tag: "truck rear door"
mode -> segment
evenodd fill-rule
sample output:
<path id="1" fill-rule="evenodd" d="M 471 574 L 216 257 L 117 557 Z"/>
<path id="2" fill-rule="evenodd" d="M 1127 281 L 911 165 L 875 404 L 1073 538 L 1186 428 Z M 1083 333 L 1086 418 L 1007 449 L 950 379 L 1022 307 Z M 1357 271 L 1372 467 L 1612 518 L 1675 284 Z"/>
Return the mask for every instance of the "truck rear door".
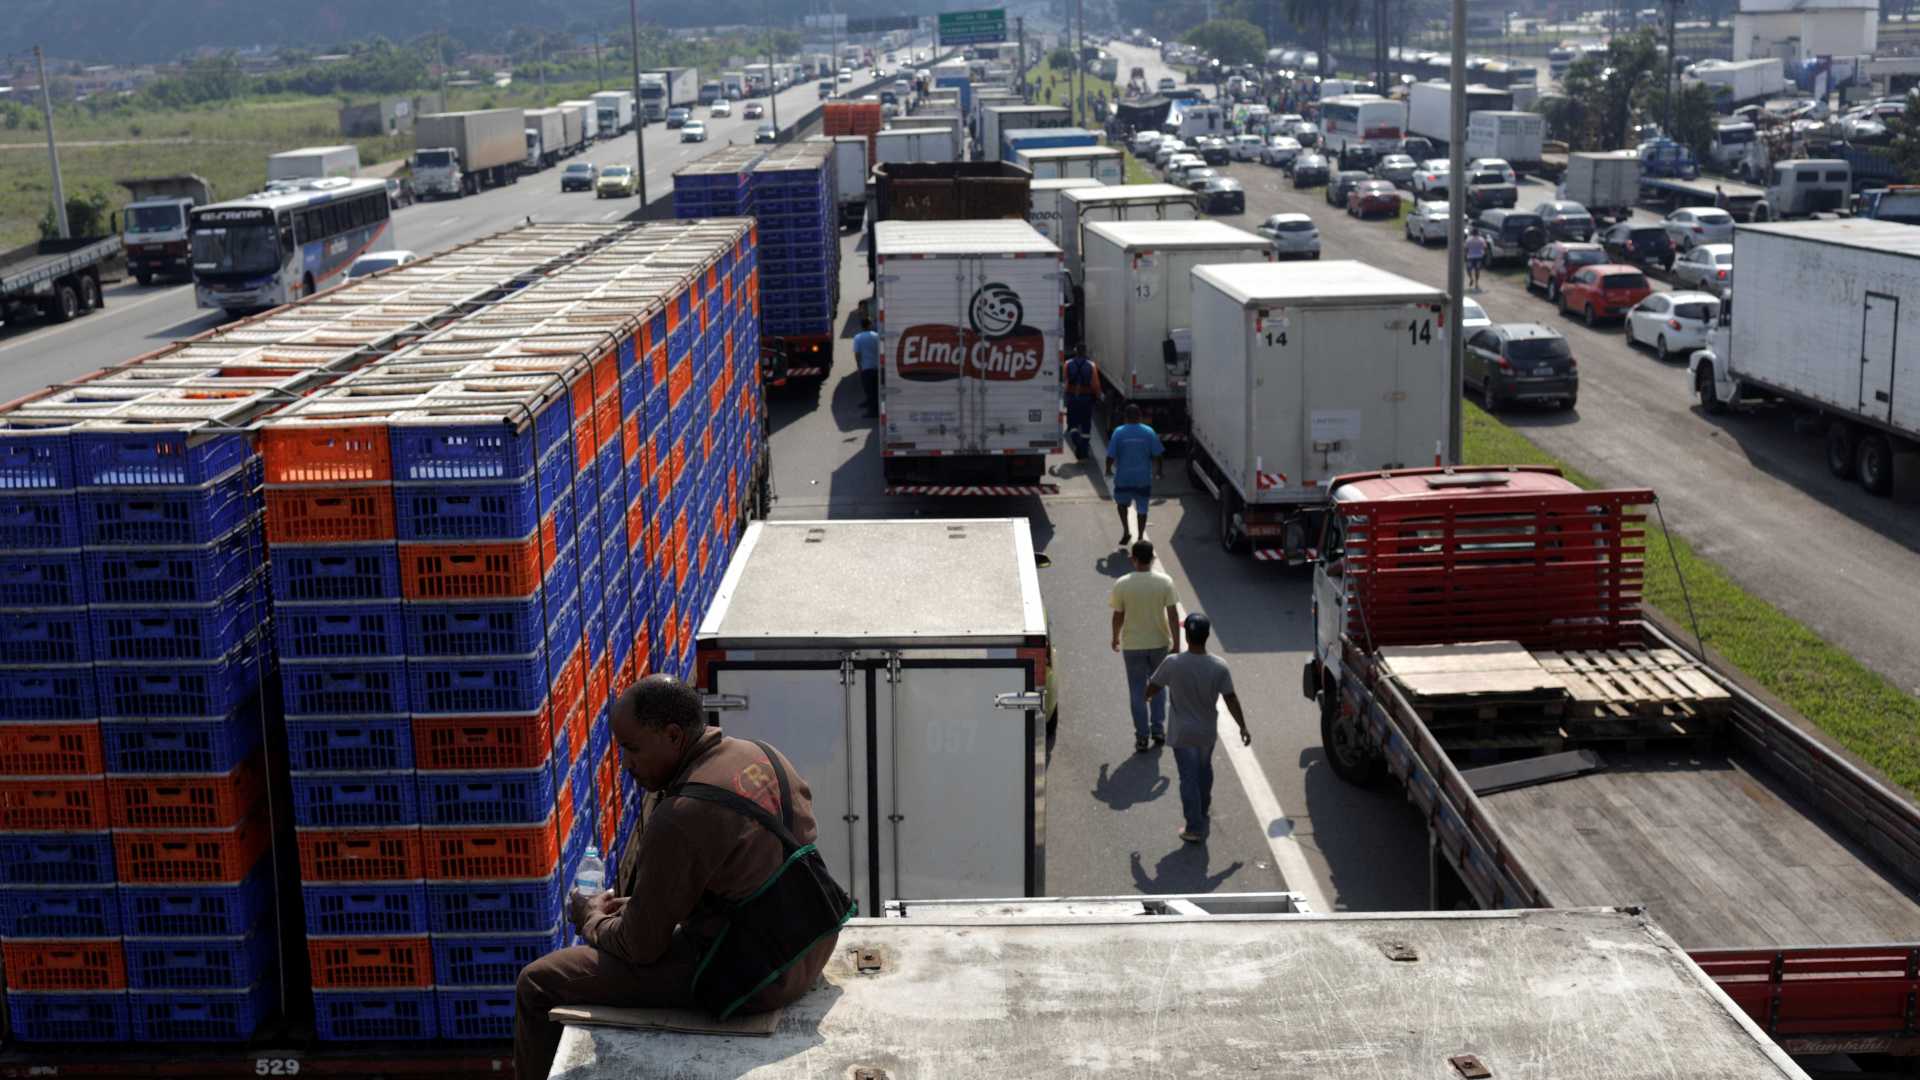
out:
<path id="1" fill-rule="evenodd" d="M 963 383 L 959 376 L 960 326 L 975 277 L 966 259 L 905 257 L 888 259 L 880 269 L 876 287 L 880 297 L 878 328 L 883 338 L 883 377 L 882 400 L 886 450 L 910 454 L 960 451 L 964 444 L 962 413 Z"/>
<path id="2" fill-rule="evenodd" d="M 1863 416 L 1885 422 L 1892 421 L 1896 338 L 1899 314 L 1899 299 L 1892 295 L 1868 292 L 1863 303 L 1861 345 L 1861 371 L 1859 409 Z"/>
<path id="3" fill-rule="evenodd" d="M 967 353 L 961 369 L 963 450 L 973 453 L 1039 454 L 1058 448 L 1061 440 L 1061 314 L 1064 301 L 1057 257 L 989 256 L 967 259 L 966 289 L 961 309 Z"/>

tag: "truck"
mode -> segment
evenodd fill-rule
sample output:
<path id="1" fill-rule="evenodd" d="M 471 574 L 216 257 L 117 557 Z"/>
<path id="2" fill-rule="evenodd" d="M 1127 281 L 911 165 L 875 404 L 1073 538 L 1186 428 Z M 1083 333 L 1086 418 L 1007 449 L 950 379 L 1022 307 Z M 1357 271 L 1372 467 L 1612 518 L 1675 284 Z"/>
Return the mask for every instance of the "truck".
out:
<path id="1" fill-rule="evenodd" d="M 1909 225 L 1920 225 L 1920 185 L 1898 184 L 1862 191 L 1855 213 L 1856 218 L 1898 222 Z"/>
<path id="2" fill-rule="evenodd" d="M 874 226 L 876 331 L 881 335 L 880 418 L 882 472 L 888 494 L 936 495 L 1043 494 L 1058 488 L 1042 482 L 1048 455 L 1062 449 L 1063 306 L 1061 251 L 1023 220 L 879 220 Z"/>
<path id="3" fill-rule="evenodd" d="M 1072 189 L 1062 192 L 1060 199 L 1061 221 L 1060 236 L 1055 240 L 1062 246 L 1070 278 L 1077 284 L 1083 281 L 1082 255 L 1084 228 L 1097 221 L 1192 220 L 1200 216 L 1198 193 L 1175 185 L 1156 183 Z"/>
<path id="4" fill-rule="evenodd" d="M 1050 645 L 1031 532 L 1026 518 L 756 521 L 749 524 L 695 637 L 696 684 L 731 736 L 765 741 L 782 749 L 811 787 L 821 857 L 863 911 L 877 911 L 887 901 L 1032 896 L 1043 890 L 1044 789 Z M 900 604 L 905 594 L 936 602 Z"/>
<path id="5" fill-rule="evenodd" d="M 1186 389 L 1192 437 L 1189 469 L 1197 484 L 1216 500 L 1218 541 L 1228 552 L 1246 552 L 1260 560 L 1303 564 L 1328 512 L 1331 480 L 1354 469 L 1443 462 L 1450 434 L 1445 295 L 1439 290 L 1354 260 L 1203 266 L 1193 271 L 1192 354 Z"/>
<path id="6" fill-rule="evenodd" d="M 1104 146 L 1035 148 L 1018 150 L 1015 163 L 1032 171 L 1036 180 L 1077 177 L 1093 179 L 1104 185 L 1120 185 L 1124 183 L 1124 154 L 1119 148 Z"/>
<path id="7" fill-rule="evenodd" d="M 1409 88 L 1407 128 L 1410 134 L 1425 137 L 1432 143 L 1437 154 L 1444 152 L 1451 138 L 1451 111 L 1452 87 L 1447 81 L 1428 81 L 1413 83 Z M 1469 117 L 1475 112 L 1484 111 L 1507 112 L 1516 110 L 1512 91 L 1470 83 L 1466 88 L 1466 110 Z"/>
<path id="8" fill-rule="evenodd" d="M 1069 128 L 1069 110 L 1063 106 L 1037 105 L 997 105 L 981 109 L 978 138 L 982 156 L 987 160 L 1012 160 L 1003 155 L 1002 137 L 1008 131 L 1018 129 Z"/>
<path id="9" fill-rule="evenodd" d="M 1087 129 L 1064 127 L 1026 128 L 1003 130 L 1000 137 L 1000 161 L 1016 162 L 1020 151 L 1030 149 L 1069 147 L 1094 147 L 1099 145 L 1100 135 Z"/>
<path id="10" fill-rule="evenodd" d="M 616 90 L 595 92 L 590 98 L 596 105 L 598 131 L 603 139 L 630 131 L 634 123 L 635 99 L 632 91 Z"/>
<path id="11" fill-rule="evenodd" d="M 123 208 L 121 236 L 129 270 L 143 287 L 159 276 L 188 281 L 192 273 L 189 210 L 215 201 L 212 183 L 195 174 L 173 176 L 123 179 L 117 185 L 127 189 L 133 201 Z"/>
<path id="12" fill-rule="evenodd" d="M 700 83 L 697 68 L 670 67 L 641 72 L 638 79 L 638 100 L 645 122 L 664 121 L 669 108 L 691 106 L 697 100 Z"/>
<path id="13" fill-rule="evenodd" d="M 807 142 L 830 142 L 833 146 L 833 170 L 835 175 L 840 227 L 844 230 L 859 228 L 865 216 L 870 168 L 868 161 L 868 139 L 855 135 L 809 136 Z"/>
<path id="14" fill-rule="evenodd" d="M 877 133 L 874 138 L 876 163 L 895 162 L 952 162 L 960 159 L 959 148 L 950 129 L 943 127 L 916 128 L 888 128 Z"/>
<path id="15" fill-rule="evenodd" d="M 1195 319 L 1193 273 L 1195 267 L 1271 262 L 1272 243 L 1259 235 L 1212 220 L 1099 222 L 1086 226 L 1082 235 L 1083 297 L 1075 299 L 1089 357 L 1096 368 L 1110 426 L 1117 427 L 1120 409 L 1135 404 L 1169 447 L 1184 445 L 1189 439 L 1188 376 L 1192 360 Z"/>
<path id="16" fill-rule="evenodd" d="M 267 158 L 267 179 L 270 186 L 276 182 L 322 179 L 331 177 L 352 178 L 357 176 L 360 164 L 358 147 L 352 145 L 306 147 L 272 154 Z"/>
<path id="17" fill-rule="evenodd" d="M 122 277 L 125 267 L 123 242 L 117 234 L 103 237 L 46 238 L 0 253 L 0 320 L 12 325 L 33 314 L 49 322 L 65 322 L 104 306 L 102 283 Z"/>
<path id="18" fill-rule="evenodd" d="M 739 71 L 728 71 L 722 73 L 721 82 L 723 95 L 730 101 L 744 99 L 747 95 L 747 88 L 745 72 Z"/>
<path id="19" fill-rule="evenodd" d="M 1724 112 L 1745 104 L 1762 102 L 1785 91 L 1787 87 L 1783 62 L 1778 56 L 1742 60 L 1702 59 L 1685 73 L 1684 82 L 1696 82 L 1708 86 L 1713 96 L 1715 105 Z"/>
<path id="20" fill-rule="evenodd" d="M 1734 253 L 1739 263 L 1736 298 L 1706 347 L 1689 356 L 1690 387 L 1705 412 L 1715 415 L 1746 405 L 1778 401 L 1824 435 L 1829 470 L 1839 479 L 1857 481 L 1873 495 L 1890 495 L 1894 478 L 1893 457 L 1920 448 L 1920 329 L 1920 304 L 1912 299 L 1920 289 L 1920 252 L 1913 247 L 1913 226 L 1893 221 L 1855 219 L 1742 225 L 1735 229 Z"/>
<path id="21" fill-rule="evenodd" d="M 714 102 L 726 99 L 722 82 L 715 80 L 710 80 L 701 84 L 698 94 L 698 103 L 703 106 L 711 106 Z"/>
<path id="22" fill-rule="evenodd" d="M 566 136 L 567 118 L 573 114 L 557 108 L 524 110 L 526 149 L 524 168 L 531 173 L 555 165 L 569 144 Z"/>
<path id="23" fill-rule="evenodd" d="M 1640 183 L 1642 201 L 1652 207 L 1667 208 L 1721 205 L 1739 221 L 1763 222 L 1843 210 L 1850 206 L 1852 198 L 1852 172 L 1846 160 L 1832 159 L 1793 159 L 1772 163 L 1764 188 L 1721 178 L 1642 177 Z"/>
<path id="24" fill-rule="evenodd" d="M 415 192 L 421 197 L 459 197 L 516 182 L 519 168 L 525 160 L 525 113 L 521 108 L 495 109 L 420 115 L 414 129 L 416 147 L 411 163 Z"/>
<path id="25" fill-rule="evenodd" d="M 579 119 L 580 130 L 577 135 L 578 142 L 573 144 L 568 153 L 577 152 L 584 149 L 599 137 L 598 120 L 599 113 L 597 103 L 588 99 L 575 99 L 559 102 L 555 107 L 577 115 Z M 569 139 L 575 138 L 576 134 L 570 125 L 568 132 Z"/>
<path id="26" fill-rule="evenodd" d="M 1872 1054 L 1915 1042 L 1905 1022 L 1883 1011 L 1871 988 L 1920 931 L 1919 877 L 1910 854 L 1920 839 L 1920 807 L 1804 724 L 1745 690 L 1642 602 L 1642 559 L 1655 492 L 1644 489 L 1583 490 L 1549 466 L 1478 466 L 1350 473 L 1329 483 L 1332 509 L 1318 543 L 1312 585 L 1314 655 L 1304 663 L 1302 690 L 1319 708 L 1324 760 L 1337 780 L 1409 801 L 1429 827 L 1429 907 L 1576 909 L 1629 896 L 1785 1048 L 1794 1052 Z"/>
<path id="27" fill-rule="evenodd" d="M 1630 150 L 1591 152 L 1572 152 L 1568 154 L 1565 173 L 1558 187 L 1558 197 L 1584 205 L 1597 220 L 1627 220 L 1640 197 L 1640 171 L 1638 154 Z"/>
<path id="28" fill-rule="evenodd" d="M 1484 110 L 1471 113 L 1468 118 L 1465 155 L 1468 159 L 1497 158 L 1507 161 L 1518 174 L 1538 174 L 1542 166 L 1546 127 L 1544 117 L 1533 112 Z"/>
<path id="29" fill-rule="evenodd" d="M 1040 234 L 1057 245 L 1061 244 L 1061 197 L 1065 191 L 1075 188 L 1103 186 L 1099 181 L 1085 177 L 1034 180 L 1030 188 L 1030 208 L 1026 219 Z"/>
<path id="30" fill-rule="evenodd" d="M 587 110 L 577 106 L 560 105 L 553 108 L 561 116 L 561 134 L 557 152 L 557 156 L 570 156 L 583 150 L 585 146 L 587 130 L 585 116 Z"/>

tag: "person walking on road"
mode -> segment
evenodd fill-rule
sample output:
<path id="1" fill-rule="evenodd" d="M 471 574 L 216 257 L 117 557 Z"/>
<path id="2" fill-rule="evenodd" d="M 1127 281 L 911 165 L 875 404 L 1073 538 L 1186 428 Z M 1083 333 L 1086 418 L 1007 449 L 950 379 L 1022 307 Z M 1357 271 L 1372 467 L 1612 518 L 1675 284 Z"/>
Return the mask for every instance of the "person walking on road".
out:
<path id="1" fill-rule="evenodd" d="M 1111 648 L 1122 655 L 1134 728 L 1136 753 L 1165 743 L 1165 699 L 1148 698 L 1148 681 L 1178 642 L 1178 596 L 1170 576 L 1154 568 L 1155 552 L 1152 542 L 1143 539 L 1134 543 L 1129 551 L 1134 570 L 1116 581 L 1111 592 Z"/>
<path id="2" fill-rule="evenodd" d="M 1166 657 L 1152 675 L 1145 692 L 1148 701 L 1159 703 L 1163 691 L 1173 701 L 1169 737 L 1177 769 L 1184 824 L 1179 836 L 1187 843 L 1204 843 L 1208 837 L 1213 778 L 1212 757 L 1218 734 L 1216 702 L 1223 699 L 1239 728 L 1242 745 L 1250 745 L 1251 735 L 1226 662 L 1205 649 L 1211 633 L 1210 620 L 1200 612 L 1189 613 L 1182 624 L 1186 636 L 1187 650 Z"/>
<path id="3" fill-rule="evenodd" d="M 1097 378 L 1094 366 L 1085 354 L 1084 347 L 1076 347 L 1074 356 L 1067 362 L 1064 387 L 1068 435 L 1076 459 L 1084 459 L 1089 451 L 1094 408 L 1098 398 Z"/>
<path id="4" fill-rule="evenodd" d="M 1465 237 L 1463 245 L 1469 288 L 1473 291 L 1479 291 L 1481 270 L 1486 258 L 1488 247 L 1485 237 L 1476 231 L 1469 231 Z"/>
<path id="5" fill-rule="evenodd" d="M 876 416 L 878 409 L 878 388 L 880 345 L 880 336 L 874 331 L 871 317 L 863 316 L 861 320 L 861 331 L 853 338 L 853 349 L 864 394 L 863 409 L 866 416 Z"/>
<path id="6" fill-rule="evenodd" d="M 1129 527 L 1128 509 L 1131 502 L 1138 520 L 1138 537 L 1146 540 L 1150 498 L 1153 479 L 1163 474 L 1164 445 L 1154 429 L 1142 421 L 1142 412 L 1137 404 L 1127 404 L 1123 414 L 1125 423 L 1113 431 L 1108 438 L 1105 472 L 1112 480 L 1112 488 L 1123 530 L 1119 543 L 1124 547 L 1134 537 Z"/>

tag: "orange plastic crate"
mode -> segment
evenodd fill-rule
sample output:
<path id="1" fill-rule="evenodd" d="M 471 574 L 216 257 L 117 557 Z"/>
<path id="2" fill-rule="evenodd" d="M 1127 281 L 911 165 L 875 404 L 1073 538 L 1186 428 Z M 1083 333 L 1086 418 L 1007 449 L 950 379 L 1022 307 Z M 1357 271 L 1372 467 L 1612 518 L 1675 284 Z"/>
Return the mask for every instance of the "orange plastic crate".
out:
<path id="1" fill-rule="evenodd" d="M 630 553 L 641 543 L 645 535 L 645 523 L 644 502 L 637 500 L 629 506 L 626 517 L 626 544 Z"/>
<path id="2" fill-rule="evenodd" d="M 576 475 L 587 470 L 593 466 L 597 443 L 593 410 L 590 404 L 586 410 L 575 414 L 572 423 L 572 436 L 575 470 Z"/>
<path id="3" fill-rule="evenodd" d="M 594 410 L 594 420 L 596 432 L 595 452 L 605 447 L 620 436 L 620 428 L 622 415 L 619 395 L 617 391 L 597 399 Z"/>
<path id="4" fill-rule="evenodd" d="M 561 786 L 557 795 L 553 816 L 554 825 L 557 835 L 570 837 L 575 823 L 571 775 Z"/>
<path id="5" fill-rule="evenodd" d="M 0 723 L 0 776 L 81 776 L 101 774 L 104 770 L 102 741 L 98 722 L 79 723 Z"/>
<path id="6" fill-rule="evenodd" d="M 593 362 L 591 370 L 592 375 L 591 390 L 596 399 L 618 390 L 619 385 L 618 348 L 611 348 L 604 354 Z"/>
<path id="7" fill-rule="evenodd" d="M 386 829 L 299 830 L 297 840 L 301 877 L 304 882 L 417 880 L 424 876 L 420 830 L 416 827 Z"/>
<path id="8" fill-rule="evenodd" d="M 532 826 L 502 826 L 486 828 L 425 828 L 422 832 L 425 877 L 429 880 L 492 880 L 542 877 L 552 872 L 559 860 L 559 847 L 555 831 L 557 820 L 550 816 L 548 821 Z"/>
<path id="9" fill-rule="evenodd" d="M 0 946 L 9 991 L 88 992 L 126 989 L 125 965 L 122 943 L 117 939 L 89 939 L 66 941 L 9 941 Z"/>
<path id="10" fill-rule="evenodd" d="M 258 814 L 228 829 L 172 831 L 116 830 L 113 835 L 119 883 L 123 884 L 233 884 L 244 880 L 269 847 L 270 833 L 265 814 Z"/>
<path id="11" fill-rule="evenodd" d="M 571 753 L 577 757 L 586 754 L 590 735 L 588 716 L 584 701 L 572 704 L 560 726 L 564 726 L 568 736 Z"/>
<path id="12" fill-rule="evenodd" d="M 430 770 L 537 768 L 548 759 L 555 736 L 546 708 L 537 712 L 517 715 L 461 717 L 415 716 L 412 721 L 416 768 Z"/>
<path id="13" fill-rule="evenodd" d="M 269 427 L 262 432 L 259 442 L 267 484 L 340 484 L 382 482 L 391 480 L 391 461 L 387 429 L 383 424 L 318 428 L 296 427 Z"/>
<path id="14" fill-rule="evenodd" d="M 104 776 L 69 776 L 0 781 L 0 831 L 38 831 L 57 830 L 90 831 L 108 828 L 108 804 Z"/>
<path id="15" fill-rule="evenodd" d="M 584 641 L 577 646 L 561 670 L 554 676 L 550 689 L 550 701 L 563 708 L 570 708 L 573 702 L 580 698 L 585 692 L 587 676 L 587 652 Z"/>
<path id="16" fill-rule="evenodd" d="M 431 939 L 423 935 L 418 937 L 396 938 L 308 938 L 312 983 L 315 989 L 425 988 L 433 985 Z"/>
<path id="17" fill-rule="evenodd" d="M 603 653 L 599 660 L 590 666 L 587 683 L 587 713 L 597 716 L 601 707 L 608 703 L 612 676 L 611 657 L 610 653 Z"/>
<path id="18" fill-rule="evenodd" d="M 535 593 L 542 584 L 544 561 L 538 536 L 530 536 L 524 540 L 495 543 L 443 544 L 399 544 L 403 595 L 410 600 L 448 600 L 526 597 Z"/>
<path id="19" fill-rule="evenodd" d="M 333 487 L 329 488 L 268 488 L 265 493 L 266 534 L 269 543 L 342 543 L 390 540 L 396 535 L 391 487 Z"/>
<path id="20" fill-rule="evenodd" d="M 640 433 L 640 424 L 645 410 L 636 408 L 633 412 L 626 416 L 622 424 L 622 443 L 623 461 L 631 463 L 641 451 L 642 441 Z"/>
<path id="21" fill-rule="evenodd" d="M 264 759 L 258 754 L 223 775 L 131 775 L 107 777 L 107 786 L 111 825 L 115 828 L 163 828 L 167 829 L 222 828 L 236 825 L 261 802 L 266 789 Z"/>

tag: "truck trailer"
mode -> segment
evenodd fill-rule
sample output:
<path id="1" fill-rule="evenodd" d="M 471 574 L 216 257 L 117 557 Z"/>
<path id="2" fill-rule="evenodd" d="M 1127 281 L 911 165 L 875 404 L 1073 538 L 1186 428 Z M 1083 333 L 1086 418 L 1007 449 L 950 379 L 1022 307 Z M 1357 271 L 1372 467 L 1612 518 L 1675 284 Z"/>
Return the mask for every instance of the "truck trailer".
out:
<path id="1" fill-rule="evenodd" d="M 1558 188 L 1559 197 L 1579 203 L 1587 208 L 1597 221 L 1609 219 L 1623 221 L 1630 217 L 1640 195 L 1640 170 L 1638 154 L 1631 150 L 1593 152 L 1573 152 L 1568 154 L 1565 173 Z"/>
<path id="2" fill-rule="evenodd" d="M 638 104 L 646 122 L 663 121 L 670 108 L 694 106 L 698 97 L 700 82 L 697 68 L 670 67 L 644 71 L 640 74 L 638 84 Z"/>
<path id="3" fill-rule="evenodd" d="M 509 108 L 422 115 L 415 123 L 416 148 L 412 160 L 413 186 L 420 197 L 459 197 L 516 182 L 526 151 L 524 110 Z"/>
<path id="4" fill-rule="evenodd" d="M 1119 148 L 1106 146 L 1086 146 L 1082 147 L 1029 147 L 1016 152 L 1015 162 L 1031 170 L 1036 180 L 1078 177 L 1091 178 L 1104 185 L 1120 185 L 1124 183 L 1124 154 Z"/>
<path id="5" fill-rule="evenodd" d="M 276 153 L 269 156 L 267 162 L 267 183 L 333 178 L 352 178 L 357 175 L 360 165 L 358 148 L 353 145 L 307 147 Z"/>
<path id="6" fill-rule="evenodd" d="M 876 163 L 901 162 L 952 162 L 960 159 L 960 148 L 956 143 L 953 132 L 945 127 L 912 128 L 887 128 L 875 134 L 874 141 Z"/>
<path id="7" fill-rule="evenodd" d="M 1468 159 L 1497 158 L 1507 161 L 1519 174 L 1537 174 L 1541 171 L 1546 130 L 1544 117 L 1533 112 L 1481 110 L 1468 115 L 1465 155 Z"/>
<path id="8" fill-rule="evenodd" d="M 1026 220 L 1042 235 L 1057 245 L 1061 245 L 1061 198 L 1066 190 L 1089 187 L 1101 187 L 1100 181 L 1085 177 L 1060 179 L 1034 180 L 1030 188 L 1030 208 Z"/>
<path id="9" fill-rule="evenodd" d="M 557 163 L 568 145 L 566 136 L 568 111 L 556 108 L 526 110 L 524 114 L 526 145 L 525 170 L 536 171 L 550 167 Z"/>
<path id="10" fill-rule="evenodd" d="M 1063 191 L 1060 197 L 1061 227 L 1057 241 L 1063 249 L 1070 278 L 1077 284 L 1083 281 L 1081 254 L 1085 227 L 1096 221 L 1192 220 L 1200 216 L 1198 193 L 1175 185 L 1156 183 L 1133 185 L 1104 185 L 1098 188 L 1077 188 Z"/>
<path id="11" fill-rule="evenodd" d="M 0 321 L 12 324 L 34 313 L 48 322 L 65 322 L 104 306 L 102 282 L 120 279 L 124 274 L 123 243 L 119 236 L 99 237 L 47 238 L 0 253 Z"/>
<path id="12" fill-rule="evenodd" d="M 1451 137 L 1451 85 L 1444 81 L 1416 82 L 1409 87 L 1407 128 L 1410 134 L 1422 136 L 1432 142 L 1437 152 L 1444 151 Z M 1466 110 L 1469 116 L 1478 111 L 1514 111 L 1515 105 L 1511 91 L 1470 83 L 1466 88 Z"/>
<path id="13" fill-rule="evenodd" d="M 835 174 L 840 226 L 843 230 L 859 228 L 865 216 L 870 165 L 868 155 L 869 147 L 868 138 L 856 135 L 817 135 L 808 137 L 807 142 L 827 142 L 833 145 L 833 170 Z"/>
<path id="14" fill-rule="evenodd" d="M 573 153 L 583 150 L 600 136 L 598 124 L 599 112 L 597 103 L 589 99 L 574 99 L 557 103 L 556 107 L 579 116 L 580 131 L 576 134 L 571 125 L 568 130 L 568 138 L 578 140 L 570 145 L 568 152 Z"/>
<path id="15" fill-rule="evenodd" d="M 997 105 L 983 108 L 980 113 L 978 140 L 982 157 L 988 160 L 1012 160 L 1005 152 L 1003 141 L 1006 132 L 1019 129 L 1066 128 L 1070 127 L 1069 110 L 1064 106 L 1038 105 Z"/>
<path id="16" fill-rule="evenodd" d="M 1089 148 L 1099 146 L 1099 134 L 1086 129 L 1063 127 L 1031 128 L 1004 129 L 1001 134 L 999 160 L 1011 163 L 1018 162 L 1020 152 L 1024 150 L 1050 148 Z"/>

